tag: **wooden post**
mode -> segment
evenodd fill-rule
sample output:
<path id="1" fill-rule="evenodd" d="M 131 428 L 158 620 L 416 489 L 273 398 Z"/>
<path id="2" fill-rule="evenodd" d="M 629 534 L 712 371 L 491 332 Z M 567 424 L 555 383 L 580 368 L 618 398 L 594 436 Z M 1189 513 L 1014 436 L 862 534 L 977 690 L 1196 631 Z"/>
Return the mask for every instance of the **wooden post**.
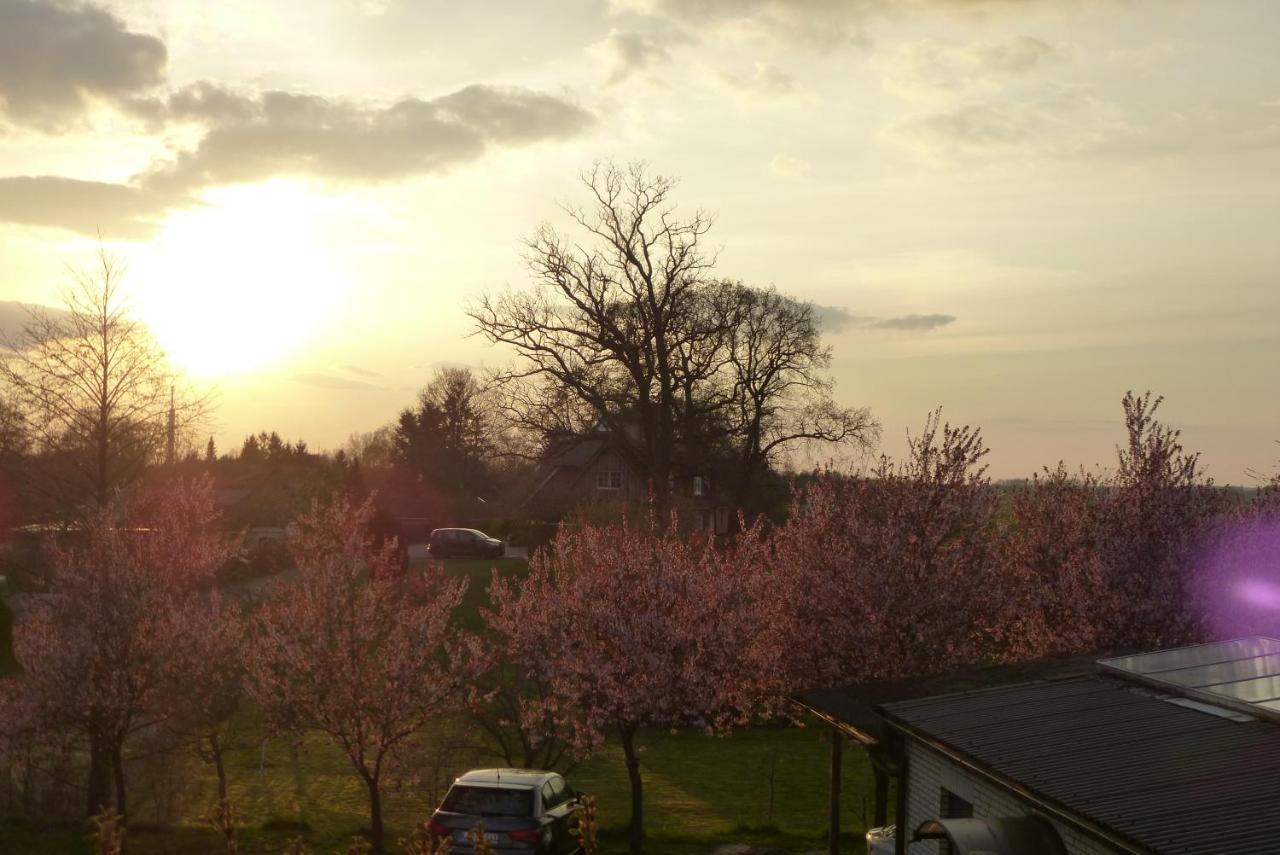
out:
<path id="1" fill-rule="evenodd" d="M 886 826 L 888 822 L 888 801 L 890 777 L 888 771 L 878 764 L 872 763 L 875 790 L 873 826 L 878 827 Z"/>
<path id="2" fill-rule="evenodd" d="M 832 745 L 830 775 L 829 833 L 828 850 L 829 855 L 839 855 L 840 814 L 841 806 L 842 758 L 843 737 L 839 730 L 832 728 L 831 733 Z"/>
<path id="3" fill-rule="evenodd" d="M 874 776 L 874 817 L 872 821 L 872 827 L 882 827 L 888 825 L 889 806 L 888 802 L 890 779 L 895 771 L 890 751 L 883 743 L 867 746 L 866 751 Z"/>
<path id="4" fill-rule="evenodd" d="M 907 842 L 910 831 L 907 827 L 907 810 L 910 768 L 907 757 L 906 746 L 900 738 L 893 741 L 893 749 L 898 771 L 895 804 L 895 820 L 896 828 L 895 855 L 907 855 Z"/>

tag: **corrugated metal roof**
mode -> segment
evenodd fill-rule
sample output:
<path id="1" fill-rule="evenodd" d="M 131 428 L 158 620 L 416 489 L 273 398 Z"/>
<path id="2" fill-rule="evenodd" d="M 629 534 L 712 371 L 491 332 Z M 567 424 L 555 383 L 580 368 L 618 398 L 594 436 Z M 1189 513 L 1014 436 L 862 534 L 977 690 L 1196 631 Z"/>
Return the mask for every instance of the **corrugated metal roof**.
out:
<path id="1" fill-rule="evenodd" d="M 1280 725 L 1260 720 L 1239 721 L 1169 702 L 1153 691 L 1098 674 L 884 704 L 882 708 L 892 724 L 924 736 L 1002 779 L 1153 852 L 1204 855 L 1280 852 Z"/>
<path id="2" fill-rule="evenodd" d="M 1090 655 L 1043 659 L 1024 662 L 958 669 L 933 675 L 875 681 L 833 688 L 817 688 L 796 693 L 792 700 L 817 715 L 837 725 L 856 730 L 862 739 L 879 740 L 883 738 L 883 724 L 878 707 L 889 703 L 1047 679 L 1055 679 L 1093 674 L 1097 671 L 1096 656 Z"/>

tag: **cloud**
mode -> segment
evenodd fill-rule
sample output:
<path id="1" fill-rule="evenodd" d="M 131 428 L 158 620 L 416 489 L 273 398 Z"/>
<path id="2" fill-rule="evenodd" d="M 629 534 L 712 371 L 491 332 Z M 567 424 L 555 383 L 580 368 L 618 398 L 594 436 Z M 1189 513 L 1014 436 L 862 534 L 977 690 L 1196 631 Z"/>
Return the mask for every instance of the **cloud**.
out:
<path id="1" fill-rule="evenodd" d="M 893 317 L 875 321 L 868 326 L 875 329 L 925 332 L 952 324 L 958 319 L 954 316 L 947 314 L 909 314 L 903 316 Z"/>
<path id="2" fill-rule="evenodd" d="M 554 96 L 525 89 L 473 85 L 434 99 L 407 98 L 385 106 L 275 90 L 247 96 L 207 83 L 175 93 L 162 107 L 171 119 L 201 122 L 209 129 L 194 148 L 178 152 L 172 160 L 155 164 L 136 179 L 143 186 L 171 191 L 262 180 L 277 175 L 307 175 L 339 181 L 379 182 L 444 172 L 477 159 L 493 147 L 514 147 L 578 136 L 593 126 L 596 118 L 589 111 Z"/>
<path id="3" fill-rule="evenodd" d="M 656 41 L 633 31 L 620 31 L 615 29 L 602 41 L 593 47 L 593 52 L 604 59 L 611 69 L 607 81 L 608 85 L 615 85 L 633 75 L 670 62 L 671 56 L 668 50 Z"/>
<path id="4" fill-rule="evenodd" d="M 790 42 L 825 50 L 869 41 L 867 27 L 872 20 L 908 12 L 946 11 L 967 14 L 983 14 L 1029 6 L 1049 6 L 1063 0 L 611 0 L 614 10 L 640 14 L 689 34 L 700 34 L 710 30 L 733 33 L 750 38 Z M 1086 0 L 1067 0 L 1081 6 Z"/>
<path id="5" fill-rule="evenodd" d="M 914 332 L 926 332 L 952 324 L 958 319 L 954 316 L 947 314 L 913 314 L 884 318 L 855 314 L 842 307 L 813 304 L 814 311 L 820 325 L 825 332 L 832 334 L 838 334 L 857 329 L 888 330 Z"/>
<path id="6" fill-rule="evenodd" d="M 18 176 L 0 178 L 0 220 L 30 226 L 61 228 L 91 236 L 101 233 L 106 239 L 144 239 L 154 234 L 167 209 L 195 204 L 189 199 L 178 195 L 128 185 L 79 180 L 54 176 Z"/>
<path id="7" fill-rule="evenodd" d="M 876 319 L 866 316 L 857 315 L 842 307 L 813 304 L 815 315 L 822 329 L 829 333 L 838 334 L 853 328 L 865 326 Z"/>
<path id="8" fill-rule="evenodd" d="M 808 162 L 796 157 L 783 153 L 778 153 L 770 160 L 770 170 L 782 177 L 794 179 L 800 179 L 808 176 L 811 166 Z"/>
<path id="9" fill-rule="evenodd" d="M 966 103 L 950 109 L 910 116 L 888 127 L 883 133 L 886 138 L 910 149 L 923 160 L 936 163 L 947 161 L 1071 156 L 1097 150 L 1135 132 L 1120 107 L 1084 92 L 1060 89 L 1047 91 L 1025 99 Z"/>
<path id="10" fill-rule="evenodd" d="M 30 312 L 35 311 L 56 318 L 65 317 L 68 313 L 63 309 L 35 304 L 26 304 L 14 301 L 0 301 L 0 349 L 4 349 L 7 343 L 20 344 L 19 340 L 25 330 L 30 318 Z"/>
<path id="11" fill-rule="evenodd" d="M 694 3 L 683 0 L 614 0 L 614 7 L 642 14 L 687 32 L 701 33 L 707 30 L 731 31 L 748 36 L 801 42 L 827 49 L 852 41 L 862 41 L 864 21 L 871 8 L 885 5 L 881 0 L 700 0 Z"/>
<path id="12" fill-rule="evenodd" d="M 797 95 L 799 90 L 794 77 L 770 63 L 756 62 L 752 71 L 746 74 L 735 72 L 721 72 L 719 80 L 736 93 L 753 99 L 768 100 L 784 99 Z"/>
<path id="13" fill-rule="evenodd" d="M 340 369 L 348 373 L 366 377 L 380 377 L 384 376 L 379 372 L 375 371 L 351 364 L 342 365 Z"/>
<path id="14" fill-rule="evenodd" d="M 330 390 L 383 391 L 384 387 L 364 381 L 316 372 L 306 372 L 294 375 L 294 381 L 307 385 Z"/>
<path id="15" fill-rule="evenodd" d="M 874 63 L 883 71 L 883 83 L 887 90 L 907 98 L 916 99 L 959 94 L 977 87 L 994 88 L 1010 79 L 1025 76 L 1065 57 L 1067 52 L 1062 48 L 1030 36 L 1020 36 L 1004 40 L 960 46 L 929 40 L 906 43 L 879 55 Z"/>
<path id="16" fill-rule="evenodd" d="M 53 131 L 71 125 L 96 101 L 116 102 L 164 82 L 168 50 L 159 38 L 129 31 L 123 21 L 110 12 L 92 4 L 51 0 L 0 0 L 0 112 L 14 123 Z"/>

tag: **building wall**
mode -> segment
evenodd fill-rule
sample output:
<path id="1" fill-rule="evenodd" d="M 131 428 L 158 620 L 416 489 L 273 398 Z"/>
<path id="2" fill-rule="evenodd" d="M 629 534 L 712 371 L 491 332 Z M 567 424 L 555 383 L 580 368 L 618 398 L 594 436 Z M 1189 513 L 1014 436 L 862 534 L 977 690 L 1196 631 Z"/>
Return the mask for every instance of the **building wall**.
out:
<path id="1" fill-rule="evenodd" d="M 586 499 L 592 501 L 624 501 L 631 502 L 642 499 L 647 495 L 648 485 L 644 478 L 639 475 L 622 455 L 612 451 L 606 451 L 584 470 L 576 486 L 580 493 L 579 500 Z M 621 471 L 621 486 L 619 490 L 600 489 L 597 480 L 599 474 L 608 471 Z"/>
<path id="2" fill-rule="evenodd" d="M 935 751 L 913 740 L 908 740 L 907 750 L 908 760 L 907 835 L 911 834 L 925 820 L 940 818 L 943 788 L 972 804 L 974 817 L 1006 817 L 1023 815 L 1034 812 L 1034 808 L 1012 794 L 973 775 Z M 1054 822 L 1055 826 L 1071 855 L 1114 855 L 1118 850 L 1076 829 Z M 936 841 L 921 841 L 907 847 L 911 855 L 940 855 L 940 844 Z"/>

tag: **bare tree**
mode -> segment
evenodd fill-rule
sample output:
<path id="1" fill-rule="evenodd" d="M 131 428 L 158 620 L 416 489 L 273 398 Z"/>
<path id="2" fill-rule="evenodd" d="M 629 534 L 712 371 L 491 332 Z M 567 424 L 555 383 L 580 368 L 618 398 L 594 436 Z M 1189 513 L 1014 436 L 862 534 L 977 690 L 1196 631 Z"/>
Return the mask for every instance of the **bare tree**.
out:
<path id="1" fill-rule="evenodd" d="M 701 246 L 712 220 L 700 211 L 683 220 L 677 217 L 669 198 L 676 182 L 664 176 L 650 176 L 640 163 L 625 169 L 599 164 L 581 177 L 592 198 L 590 208 L 566 207 L 565 212 L 595 245 L 580 245 L 544 223 L 527 243 L 526 263 L 538 286 L 535 290 L 483 298 L 469 312 L 486 339 L 516 347 L 523 363 L 497 376 L 499 384 L 530 379 L 565 390 L 587 406 L 597 420 L 623 436 L 624 423 L 640 425 L 635 457 L 643 461 L 658 503 L 666 502 L 676 436 L 677 348 L 683 339 L 699 333 L 685 328 L 695 316 L 696 291 L 715 260 Z"/>
<path id="2" fill-rule="evenodd" d="M 25 454 L 28 448 L 27 438 L 21 415 L 8 401 L 0 399 L 0 463 Z"/>
<path id="3" fill-rule="evenodd" d="M 725 334 L 707 341 L 686 343 L 681 351 L 689 367 L 682 373 L 687 389 L 681 403 L 688 425 L 686 437 L 700 435 L 704 443 L 726 440 L 741 490 L 750 490 L 752 478 L 770 466 L 783 451 L 802 443 L 853 443 L 866 447 L 878 437 L 879 427 L 867 408 L 840 407 L 833 398 L 834 382 L 827 373 L 832 355 L 823 342 L 812 304 L 798 301 L 769 288 L 754 288 L 735 281 L 722 281 L 706 291 L 707 312 L 713 319 L 706 328 L 724 328 Z"/>
<path id="4" fill-rule="evenodd" d="M 145 467 L 159 459 L 171 437 L 196 422 L 206 413 L 208 400 L 179 387 L 178 379 L 145 327 L 130 315 L 123 289 L 124 264 L 107 250 L 99 249 L 93 269 L 76 272 L 64 298 L 64 312 L 30 309 L 24 330 L 0 356 L 0 376 L 16 409 L 21 413 L 34 450 L 44 462 L 37 479 L 64 511 L 90 500 L 95 508 L 107 507 L 116 491 L 138 479 Z"/>
<path id="5" fill-rule="evenodd" d="M 526 263 L 536 287 L 483 298 L 468 310 L 483 338 L 516 348 L 518 364 L 496 373 L 501 414 L 548 447 L 559 437 L 602 425 L 626 445 L 647 476 L 658 506 L 667 504 L 669 487 L 683 457 L 705 459 L 709 455 L 728 462 L 745 482 L 788 445 L 805 440 L 870 442 L 877 429 L 866 410 L 842 408 L 834 403 L 826 371 L 829 361 L 811 307 L 775 292 L 713 278 L 714 254 L 703 247 L 713 219 L 700 211 L 681 218 L 671 200 L 676 181 L 648 173 L 642 163 L 623 168 L 598 164 L 582 176 L 591 204 L 564 209 L 585 240 L 581 242 L 544 224 L 526 244 Z"/>

